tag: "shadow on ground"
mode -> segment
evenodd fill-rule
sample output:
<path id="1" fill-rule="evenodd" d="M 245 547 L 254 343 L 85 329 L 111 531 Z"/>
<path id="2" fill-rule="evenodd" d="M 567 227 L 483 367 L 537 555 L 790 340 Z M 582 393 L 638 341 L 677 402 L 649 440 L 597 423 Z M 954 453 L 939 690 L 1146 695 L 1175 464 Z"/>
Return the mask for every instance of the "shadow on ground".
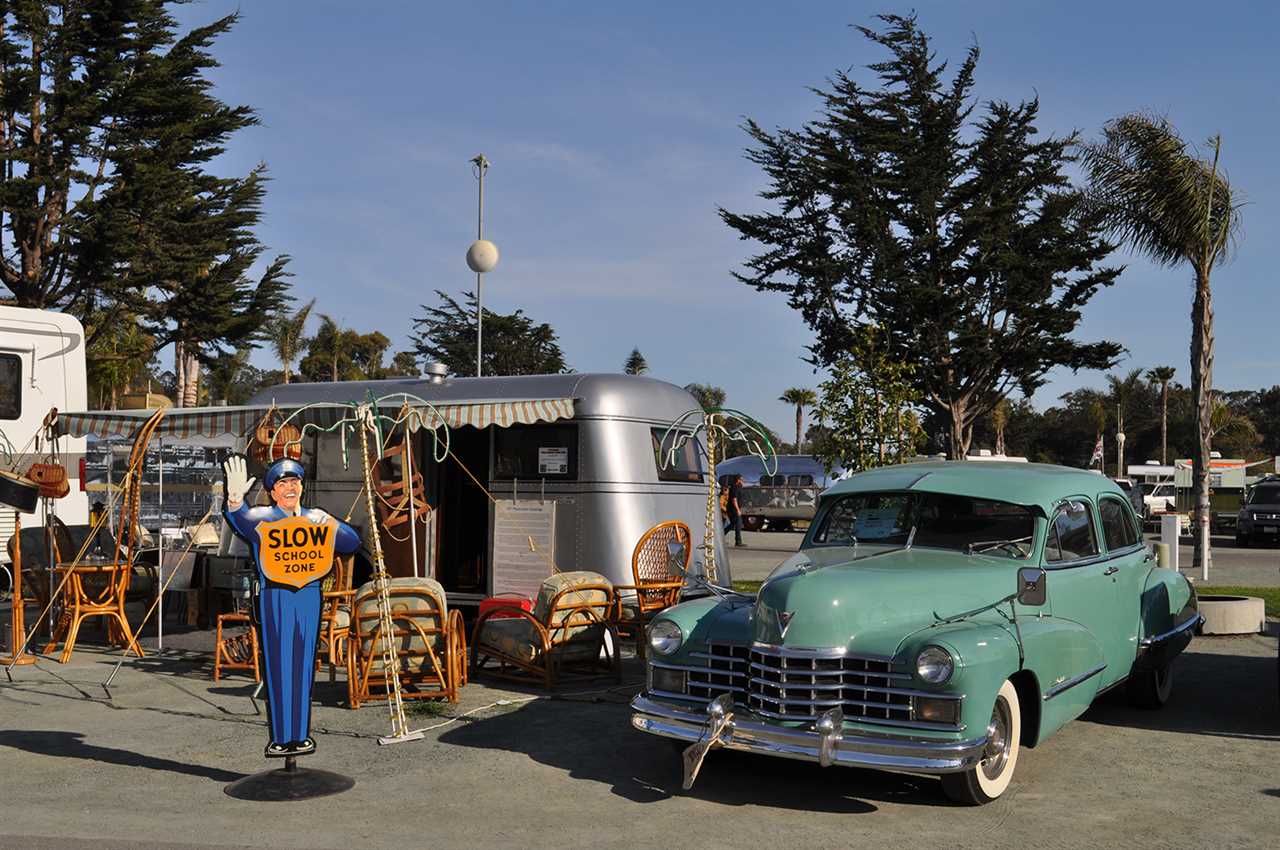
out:
<path id="1" fill-rule="evenodd" d="M 1187 651 L 1175 661 L 1173 690 L 1170 700 L 1161 710 L 1152 711 L 1129 707 L 1122 687 L 1098 700 L 1082 717 L 1082 721 L 1110 725 L 1233 738 L 1280 741 L 1280 707 L 1277 703 L 1277 659 L 1273 656 L 1226 655 L 1207 652 Z"/>
<path id="2" fill-rule="evenodd" d="M 230 782 L 242 778 L 241 774 L 200 765 L 153 757 L 127 750 L 99 746 L 85 742 L 83 734 L 61 731 L 30 730 L 26 731 L 0 731 L 0 745 L 41 755 L 164 771 L 204 778 L 222 783 Z"/>
<path id="3" fill-rule="evenodd" d="M 861 814 L 877 811 L 876 802 L 940 806 L 948 805 L 937 780 L 854 769 L 825 770 L 813 764 L 719 750 L 710 754 L 692 791 L 681 791 L 682 771 L 679 749 L 671 742 L 631 730 L 626 702 L 593 704 L 552 698 L 534 701 L 506 713 L 466 723 L 441 734 L 440 742 L 456 746 L 503 750 L 524 754 L 534 761 L 564 771 L 573 778 L 608 784 L 613 793 L 635 802 L 650 803 L 684 795 L 705 801 L 737 806 L 750 805 L 802 811 Z"/>

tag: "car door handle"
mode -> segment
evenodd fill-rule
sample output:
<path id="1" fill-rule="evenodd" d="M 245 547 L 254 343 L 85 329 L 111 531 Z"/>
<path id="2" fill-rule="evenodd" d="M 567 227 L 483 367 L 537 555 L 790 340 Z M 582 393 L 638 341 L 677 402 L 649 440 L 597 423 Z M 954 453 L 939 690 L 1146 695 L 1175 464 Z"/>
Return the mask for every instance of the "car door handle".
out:
<path id="1" fill-rule="evenodd" d="M 1115 566 L 1111 566 L 1104 571 L 1103 575 L 1108 576 L 1113 574 L 1119 571 L 1119 568 Z"/>

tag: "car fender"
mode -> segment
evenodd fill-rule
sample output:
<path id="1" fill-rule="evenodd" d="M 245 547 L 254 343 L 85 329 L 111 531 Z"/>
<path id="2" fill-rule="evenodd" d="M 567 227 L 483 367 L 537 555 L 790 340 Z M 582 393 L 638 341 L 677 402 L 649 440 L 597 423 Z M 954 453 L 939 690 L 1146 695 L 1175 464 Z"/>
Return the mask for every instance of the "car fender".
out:
<path id="1" fill-rule="evenodd" d="M 896 654 L 913 674 L 912 688 L 942 694 L 964 694 L 961 721 L 967 731 L 984 732 L 990 720 L 996 695 L 1006 679 L 1012 678 L 1019 671 L 1019 654 L 1016 638 L 1005 623 L 991 620 L 968 620 L 935 625 L 915 632 L 902 641 Z M 921 650 L 930 645 L 939 646 L 948 651 L 955 660 L 955 670 L 948 681 L 940 685 L 925 682 L 914 675 L 915 659 Z"/>
<path id="2" fill-rule="evenodd" d="M 1148 574 L 1140 600 L 1140 619 L 1138 633 L 1139 647 L 1133 670 L 1141 670 L 1168 664 L 1189 644 L 1193 628 L 1200 620 L 1197 596 L 1193 586 L 1180 572 L 1156 566 Z"/>
<path id="3" fill-rule="evenodd" d="M 1035 688 L 1032 694 L 1037 706 L 1034 734 L 1028 734 L 1027 726 L 1028 712 L 1024 705 L 1024 738 L 1038 743 L 1087 709 L 1096 695 L 1106 666 L 1105 657 L 1100 642 L 1087 628 L 1073 621 L 1057 617 L 1022 614 L 1017 619 L 1024 652 L 1023 668 L 1034 678 Z"/>

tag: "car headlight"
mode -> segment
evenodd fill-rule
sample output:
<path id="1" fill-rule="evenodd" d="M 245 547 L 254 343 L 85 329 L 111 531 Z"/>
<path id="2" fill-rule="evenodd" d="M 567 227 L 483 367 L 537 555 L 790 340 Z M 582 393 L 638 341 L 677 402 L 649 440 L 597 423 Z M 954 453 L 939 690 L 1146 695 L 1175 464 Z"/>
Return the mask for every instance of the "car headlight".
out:
<path id="1" fill-rule="evenodd" d="M 648 638 L 650 647 L 657 653 L 663 655 L 668 655 L 676 651 L 680 646 L 683 640 L 683 635 L 680 627 L 670 620 L 661 619 L 654 622 L 649 628 L 649 634 Z"/>
<path id="2" fill-rule="evenodd" d="M 954 670 L 954 660 L 948 651 L 938 646 L 926 646 L 916 657 L 916 672 L 920 679 L 933 684 L 941 684 L 946 682 L 951 676 Z"/>

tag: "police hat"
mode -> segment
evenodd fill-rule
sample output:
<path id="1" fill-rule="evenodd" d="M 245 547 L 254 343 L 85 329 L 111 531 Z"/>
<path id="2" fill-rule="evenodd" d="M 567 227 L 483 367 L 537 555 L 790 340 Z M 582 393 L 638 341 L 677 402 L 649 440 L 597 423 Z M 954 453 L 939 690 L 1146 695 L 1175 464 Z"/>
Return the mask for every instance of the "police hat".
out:
<path id="1" fill-rule="evenodd" d="M 275 462 L 267 469 L 264 478 L 264 485 L 267 491 L 272 490 L 279 481 L 286 478 L 304 479 L 305 470 L 300 462 L 287 458 Z"/>

